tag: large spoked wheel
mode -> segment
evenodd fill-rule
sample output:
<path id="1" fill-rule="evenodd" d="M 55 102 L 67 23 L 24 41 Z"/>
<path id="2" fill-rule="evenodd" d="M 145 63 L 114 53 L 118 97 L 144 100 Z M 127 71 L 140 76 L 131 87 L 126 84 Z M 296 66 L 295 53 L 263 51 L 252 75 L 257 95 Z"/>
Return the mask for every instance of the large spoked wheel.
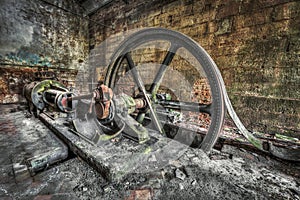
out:
<path id="1" fill-rule="evenodd" d="M 111 57 L 107 72 L 105 79 L 105 84 L 114 90 L 114 94 L 126 93 L 134 98 L 141 99 L 147 106 L 136 110 L 132 115 L 135 119 L 143 125 L 147 126 L 147 120 L 159 132 L 168 134 L 165 125 L 172 123 L 179 126 L 190 124 L 194 126 L 199 126 L 199 130 L 206 133 L 198 147 L 207 152 L 213 147 L 221 131 L 224 119 L 225 111 L 225 107 L 223 94 L 219 79 L 216 72 L 216 65 L 204 49 L 197 44 L 194 40 L 178 32 L 160 28 L 148 28 L 137 32 L 127 37 Z M 177 116 L 178 120 L 174 120 Z"/>

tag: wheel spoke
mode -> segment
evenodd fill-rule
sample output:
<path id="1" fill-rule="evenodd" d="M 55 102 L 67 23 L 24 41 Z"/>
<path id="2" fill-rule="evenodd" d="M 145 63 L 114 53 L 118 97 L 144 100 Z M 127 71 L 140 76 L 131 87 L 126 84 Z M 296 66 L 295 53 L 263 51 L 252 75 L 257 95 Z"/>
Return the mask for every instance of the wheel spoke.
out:
<path id="1" fill-rule="evenodd" d="M 162 126 L 158 118 L 156 113 L 153 108 L 149 98 L 146 92 L 146 90 L 143 83 L 141 78 L 135 66 L 130 53 L 128 51 L 125 56 L 127 60 L 129 67 L 132 73 L 134 79 L 139 89 L 143 94 L 148 106 L 150 110 L 150 114 L 152 121 L 153 119 L 154 124 L 158 131 L 162 134 L 164 133 Z"/>
<path id="2" fill-rule="evenodd" d="M 220 81 L 216 73 L 216 66 L 213 61 L 204 49 L 198 44 L 190 38 L 178 32 L 161 28 L 149 28 L 135 33 L 123 41 L 119 48 L 112 56 L 111 62 L 108 67 L 107 74 L 105 81 L 112 89 L 117 85 L 116 80 L 118 72 L 122 63 L 118 58 L 125 59 L 128 63 L 127 68 L 131 71 L 132 81 L 139 88 L 139 93 L 143 96 L 148 107 L 138 113 L 136 120 L 145 126 L 148 125 L 148 119 L 162 134 L 163 130 L 159 120 L 163 121 L 167 115 L 161 115 L 161 111 L 166 112 L 163 114 L 168 114 L 170 109 L 181 111 L 204 113 L 205 120 L 208 114 L 210 116 L 206 119 L 209 123 L 204 139 L 199 142 L 199 147 L 204 151 L 209 152 L 215 143 L 222 128 L 225 112 L 224 99 L 222 91 L 220 87 Z M 176 58 L 175 55 L 178 55 L 179 66 L 187 64 L 186 70 L 180 69 L 176 70 L 176 73 L 183 74 L 186 79 L 185 73 L 191 71 L 191 79 L 186 81 L 191 83 L 199 78 L 202 78 L 204 74 L 208 81 L 203 86 L 205 91 L 208 84 L 210 92 L 208 97 L 203 100 L 210 102 L 207 105 L 196 102 L 188 102 L 188 91 L 183 91 L 184 93 L 180 93 L 177 100 L 177 93 L 174 94 L 176 98 L 167 101 L 158 97 L 157 94 L 161 88 L 163 92 L 170 90 L 173 98 L 172 90 L 182 92 L 180 86 L 185 83 L 184 81 L 173 84 L 171 80 L 166 82 L 166 87 L 161 87 L 169 71 L 168 68 Z M 165 53 L 162 62 L 159 62 L 158 69 L 152 80 L 149 90 L 145 90 L 146 87 L 141 79 L 143 77 L 138 72 L 139 70 L 135 68 L 132 55 L 135 50 L 140 50 L 143 45 L 150 43 L 150 49 L 155 49 L 158 45 L 151 45 L 156 43 L 156 41 L 163 45 L 168 42 L 169 48 L 164 48 Z M 177 139 L 184 138 L 180 134 L 186 134 L 180 131 L 179 127 L 171 130 L 164 126 L 166 134 L 179 135 Z M 143 59 L 143 63 L 155 62 L 156 60 L 156 53 L 153 61 L 151 57 Z M 185 52 L 178 51 L 183 47 Z M 157 52 L 151 50 L 151 55 Z M 142 51 L 137 51 L 143 53 L 147 53 L 147 49 L 146 52 Z M 138 97 L 134 92 L 133 97 Z M 184 85 L 185 88 L 190 86 Z M 142 97 L 139 94 L 138 98 Z M 181 95 L 184 95 L 181 100 Z M 186 102 L 181 102 L 185 99 Z M 135 56 L 142 56 L 138 54 Z M 159 119 L 157 115 L 162 118 Z"/>
<path id="3" fill-rule="evenodd" d="M 189 111 L 199 112 L 202 113 L 206 113 L 210 115 L 212 115 L 212 108 L 211 110 L 212 104 L 203 104 L 192 102 L 173 101 L 171 101 L 173 100 L 159 100 L 156 102 L 166 108 L 178 110 Z"/>
<path id="4" fill-rule="evenodd" d="M 132 57 L 129 51 L 128 53 L 126 53 L 125 57 L 127 61 L 134 80 L 137 85 L 140 92 L 143 92 L 144 85 L 140 76 L 136 68 L 132 59 Z"/>
<path id="5" fill-rule="evenodd" d="M 154 79 L 150 89 L 150 92 L 152 96 L 155 96 L 165 73 L 167 69 L 167 68 L 173 59 L 175 54 L 179 47 L 179 45 L 172 43 L 170 48 L 169 48 L 168 52 L 163 61 L 159 69 L 159 70 Z"/>

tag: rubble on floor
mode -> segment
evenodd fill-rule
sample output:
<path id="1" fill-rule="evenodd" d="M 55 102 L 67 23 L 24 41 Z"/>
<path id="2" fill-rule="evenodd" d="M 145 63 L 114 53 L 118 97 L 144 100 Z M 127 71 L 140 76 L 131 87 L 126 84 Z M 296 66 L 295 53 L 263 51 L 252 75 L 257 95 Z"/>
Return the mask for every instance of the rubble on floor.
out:
<path id="1" fill-rule="evenodd" d="M 67 159 L 46 168 L 34 175 L 26 173 L 21 161 L 16 163 L 16 159 L 20 161 L 29 157 L 29 152 L 39 145 L 43 144 L 42 138 L 49 133 L 49 129 L 38 119 L 25 117 L 24 110 L 0 115 L 1 130 L 0 135 L 1 164 L 0 169 L 0 199 L 121 199 L 131 200 L 136 199 L 144 200 L 149 199 L 300 199 L 300 170 L 299 163 L 283 163 L 261 156 L 241 150 L 235 147 L 226 146 L 220 151 L 214 150 L 209 156 L 198 149 L 187 148 L 185 152 L 178 158 L 169 160 L 167 165 L 146 172 L 132 171 L 113 182 L 108 182 L 94 169 L 81 158 L 71 153 Z M 35 145 L 31 144 L 25 137 L 42 137 L 34 139 Z M 156 162 L 160 159 L 152 156 L 147 161 Z"/>

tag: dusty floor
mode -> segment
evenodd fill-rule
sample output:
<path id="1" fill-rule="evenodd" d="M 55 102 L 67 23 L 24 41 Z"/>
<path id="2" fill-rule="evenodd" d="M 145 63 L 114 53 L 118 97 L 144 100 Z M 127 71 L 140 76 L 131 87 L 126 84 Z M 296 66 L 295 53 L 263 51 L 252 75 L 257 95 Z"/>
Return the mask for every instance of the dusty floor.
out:
<path id="1" fill-rule="evenodd" d="M 34 175 L 30 175 L 24 171 L 18 171 L 16 165 L 31 156 L 30 152 L 34 152 L 45 145 L 44 138 L 51 133 L 43 123 L 34 118 L 26 118 L 23 111 L 18 108 L 11 110 L 1 106 L 0 123 L 0 150 L 1 154 L 0 163 L 0 199 L 100 199 L 124 199 L 128 200 L 139 199 L 237 199 L 300 199 L 300 167 L 296 164 L 281 163 L 268 158 L 240 150 L 230 146 L 225 147 L 222 152 L 216 151 L 208 156 L 198 149 L 189 149 L 180 157 L 176 160 L 170 160 L 167 166 L 145 173 L 132 173 L 125 175 L 122 179 L 110 183 L 104 180 L 99 173 L 74 154 L 70 153 L 67 159 L 57 164 L 46 168 Z M 33 142 L 23 138 L 35 138 Z"/>

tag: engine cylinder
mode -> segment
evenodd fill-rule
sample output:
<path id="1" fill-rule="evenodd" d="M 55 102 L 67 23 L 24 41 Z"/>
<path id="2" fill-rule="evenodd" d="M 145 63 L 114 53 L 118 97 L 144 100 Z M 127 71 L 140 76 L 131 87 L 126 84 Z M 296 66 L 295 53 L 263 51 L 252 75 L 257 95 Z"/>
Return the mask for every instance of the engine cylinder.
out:
<path id="1" fill-rule="evenodd" d="M 23 94 L 28 102 L 32 103 L 37 109 L 42 110 L 47 106 L 50 106 L 62 112 L 72 112 L 74 111 L 77 104 L 77 100 L 71 101 L 67 100 L 76 96 L 75 93 L 71 92 L 63 85 L 57 81 L 51 80 L 43 80 L 45 81 L 37 82 L 32 82 L 30 83 L 25 85 L 23 89 Z"/>

